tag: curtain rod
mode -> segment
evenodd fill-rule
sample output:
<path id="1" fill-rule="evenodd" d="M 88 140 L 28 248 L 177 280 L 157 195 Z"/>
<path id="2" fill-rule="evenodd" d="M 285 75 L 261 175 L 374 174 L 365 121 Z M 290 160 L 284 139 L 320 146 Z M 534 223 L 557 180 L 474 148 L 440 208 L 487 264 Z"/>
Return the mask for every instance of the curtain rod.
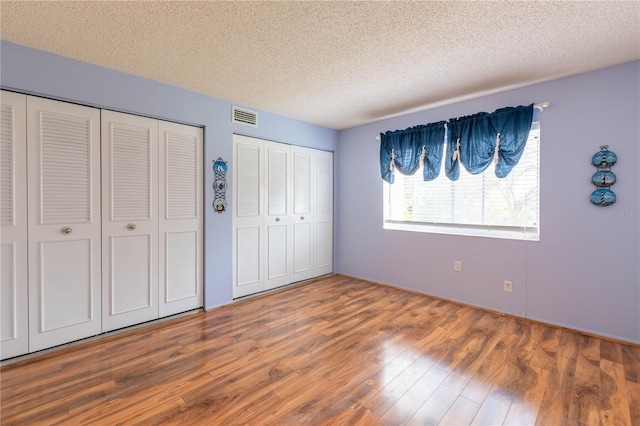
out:
<path id="1" fill-rule="evenodd" d="M 545 102 L 535 103 L 533 106 L 534 109 L 537 109 L 542 112 L 546 108 L 550 106 L 550 102 L 548 101 L 543 101 Z M 380 140 L 380 134 L 377 134 L 375 138 L 376 140 Z M 446 129 L 447 125 L 445 122 L 445 127 Z"/>
<path id="2" fill-rule="evenodd" d="M 549 101 L 545 101 L 543 102 L 534 104 L 534 108 L 537 109 L 542 112 L 545 108 L 549 107 L 550 104 Z"/>

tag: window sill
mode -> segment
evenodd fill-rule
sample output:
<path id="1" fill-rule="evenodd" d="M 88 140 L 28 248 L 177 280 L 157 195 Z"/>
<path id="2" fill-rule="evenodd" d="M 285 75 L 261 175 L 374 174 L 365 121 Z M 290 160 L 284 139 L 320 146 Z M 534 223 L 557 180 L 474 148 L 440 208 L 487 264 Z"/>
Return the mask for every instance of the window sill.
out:
<path id="1" fill-rule="evenodd" d="M 406 222 L 397 222 L 385 221 L 382 229 L 415 232 L 430 233 L 452 235 L 478 237 L 493 238 L 528 241 L 540 241 L 539 232 L 536 230 L 524 230 L 521 228 L 514 228 L 508 229 L 499 228 L 481 227 L 470 225 L 448 225 L 424 223 Z"/>

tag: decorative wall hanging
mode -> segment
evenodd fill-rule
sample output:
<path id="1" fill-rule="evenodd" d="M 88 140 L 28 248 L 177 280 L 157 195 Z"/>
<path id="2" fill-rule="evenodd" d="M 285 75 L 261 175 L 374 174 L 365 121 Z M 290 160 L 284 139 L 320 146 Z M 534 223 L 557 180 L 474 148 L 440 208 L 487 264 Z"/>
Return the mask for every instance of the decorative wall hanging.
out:
<path id="1" fill-rule="evenodd" d="M 617 158 L 616 154 L 608 150 L 608 145 L 600 146 L 600 151 L 593 155 L 592 160 L 592 165 L 596 167 L 597 171 L 592 177 L 591 181 L 597 188 L 591 195 L 590 199 L 593 204 L 599 206 L 608 206 L 616 202 L 616 194 L 608 188 L 616 182 L 616 175 L 609 169 L 617 162 Z"/>
<path id="2" fill-rule="evenodd" d="M 226 198 L 226 194 L 227 184 L 226 180 L 227 168 L 227 162 L 219 157 L 213 164 L 213 169 L 215 177 L 213 185 L 214 193 L 214 199 L 213 206 L 214 210 L 220 213 L 224 211 L 227 205 Z"/>

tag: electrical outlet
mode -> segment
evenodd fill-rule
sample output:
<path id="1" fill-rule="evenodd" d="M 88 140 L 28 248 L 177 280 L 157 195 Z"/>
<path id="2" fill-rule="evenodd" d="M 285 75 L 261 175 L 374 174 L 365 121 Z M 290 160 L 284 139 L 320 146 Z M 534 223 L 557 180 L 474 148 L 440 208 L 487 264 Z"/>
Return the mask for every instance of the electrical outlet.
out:
<path id="1" fill-rule="evenodd" d="M 457 260 L 454 263 L 454 270 L 457 271 L 461 271 L 462 267 L 462 265 L 461 261 Z"/>
<path id="2" fill-rule="evenodd" d="M 509 293 L 512 292 L 512 282 L 510 281 L 505 280 L 504 283 L 504 291 Z"/>

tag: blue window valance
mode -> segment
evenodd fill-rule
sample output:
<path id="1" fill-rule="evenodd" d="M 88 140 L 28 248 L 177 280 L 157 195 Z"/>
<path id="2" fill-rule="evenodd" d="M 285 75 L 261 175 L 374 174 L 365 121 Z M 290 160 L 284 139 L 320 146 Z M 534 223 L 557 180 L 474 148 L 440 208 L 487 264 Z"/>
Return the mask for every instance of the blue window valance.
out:
<path id="1" fill-rule="evenodd" d="M 413 175 L 421 165 L 424 165 L 423 172 L 424 181 L 434 180 L 439 175 L 445 137 L 445 121 L 416 126 L 403 130 L 391 131 L 381 134 L 380 162 L 382 178 L 389 183 L 394 183 L 394 171 L 396 170 L 405 175 Z"/>
<path id="2" fill-rule="evenodd" d="M 500 108 L 492 113 L 481 112 L 474 115 L 450 119 L 446 124 L 447 151 L 445 155 L 445 172 L 448 178 L 455 181 L 459 178 L 461 163 L 469 173 L 477 174 L 486 170 L 493 161 L 496 165 L 495 173 L 498 178 L 505 178 L 518 162 L 523 153 L 532 123 L 534 104 L 526 106 Z M 389 183 L 393 183 L 393 173 L 395 169 L 406 175 L 412 175 L 418 168 L 423 145 L 426 149 L 423 159 L 424 165 L 424 180 L 431 180 L 437 177 L 441 167 L 445 122 L 438 122 L 399 131 L 387 132 L 381 135 L 380 163 L 382 178 Z M 422 135 L 416 138 L 415 134 Z"/>

